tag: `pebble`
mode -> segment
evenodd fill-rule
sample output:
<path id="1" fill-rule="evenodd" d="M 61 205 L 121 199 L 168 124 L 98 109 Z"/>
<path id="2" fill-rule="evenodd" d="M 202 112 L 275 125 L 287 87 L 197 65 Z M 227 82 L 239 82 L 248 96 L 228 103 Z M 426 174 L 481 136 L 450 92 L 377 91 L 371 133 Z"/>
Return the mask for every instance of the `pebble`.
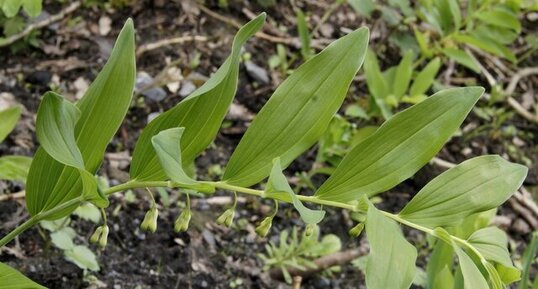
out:
<path id="1" fill-rule="evenodd" d="M 26 76 L 26 82 L 28 82 L 32 84 L 43 86 L 48 86 L 52 78 L 52 73 L 48 71 L 43 71 L 37 70 Z"/>
<path id="2" fill-rule="evenodd" d="M 154 119 L 160 115 L 160 113 L 158 112 L 154 112 L 150 113 L 147 117 L 147 123 L 149 123 Z"/>
<path id="3" fill-rule="evenodd" d="M 267 71 L 263 68 L 250 61 L 246 61 L 248 62 L 245 62 L 245 67 L 248 75 L 254 79 L 254 80 L 263 84 L 268 84 L 270 80 Z"/>
<path id="4" fill-rule="evenodd" d="M 181 88 L 179 91 L 179 95 L 182 97 L 186 97 L 196 90 L 197 87 L 196 86 L 192 81 L 188 80 L 182 82 Z"/>
<path id="5" fill-rule="evenodd" d="M 163 88 L 158 87 L 148 89 L 140 93 L 144 96 L 148 98 L 153 101 L 157 102 L 161 101 L 166 98 L 167 95 Z M 137 74 L 137 77 L 135 87 L 135 91 L 139 91 L 152 84 L 154 81 L 153 77 L 152 77 L 147 73 L 142 71 Z"/>

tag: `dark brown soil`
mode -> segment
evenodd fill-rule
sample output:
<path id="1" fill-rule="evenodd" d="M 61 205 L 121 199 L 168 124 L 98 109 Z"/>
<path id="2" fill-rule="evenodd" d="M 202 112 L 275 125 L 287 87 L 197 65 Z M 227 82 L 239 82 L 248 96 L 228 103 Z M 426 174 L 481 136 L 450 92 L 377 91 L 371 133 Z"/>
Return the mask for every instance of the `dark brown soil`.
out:
<path id="1" fill-rule="evenodd" d="M 188 233 L 173 233 L 173 223 L 180 210 L 175 205 L 161 209 L 158 231 L 153 234 L 143 232 L 138 228 L 149 205 L 144 201 L 129 204 L 118 194 L 107 211 L 111 230 L 108 247 L 103 252 L 92 246 L 98 255 L 101 270 L 95 273 L 87 272 L 105 284 L 105 288 L 289 288 L 283 283 L 270 279 L 262 269 L 263 265 L 257 254 L 262 253 L 268 240 L 277 240 L 280 231 L 303 225 L 287 205 L 279 212 L 268 239 L 259 239 L 254 233 L 254 227 L 270 210 L 270 205 L 251 198 L 240 204 L 234 228 L 229 229 L 216 225 L 214 220 L 225 207 L 208 204 L 205 199 L 195 200 L 192 224 Z M 6 48 L 0 49 L 0 92 L 10 92 L 26 109 L 23 118 L 13 134 L 0 146 L 0 153 L 30 155 L 38 148 L 33 131 L 34 117 L 41 95 L 49 89 L 52 77 L 59 77 L 61 85 L 73 83 L 79 76 L 92 80 L 108 56 L 109 49 L 127 16 L 134 18 L 138 45 L 155 41 L 167 37 L 189 34 L 210 36 L 210 42 L 170 46 L 147 53 L 137 60 L 137 68 L 155 77 L 166 65 L 166 59 L 181 60 L 179 66 L 186 77 L 191 71 L 190 63 L 197 51 L 201 54 L 200 65 L 193 71 L 208 76 L 221 64 L 227 55 L 235 29 L 201 12 L 193 13 L 184 10 L 196 6 L 193 1 L 185 1 L 184 6 L 177 1 L 141 1 L 134 5 L 110 10 L 94 8 L 79 9 L 70 19 L 79 18 L 80 22 L 73 27 L 65 19 L 56 30 L 48 28 L 41 31 L 40 44 L 56 47 L 59 53 L 47 53 L 41 49 L 31 48 L 15 53 Z M 89 284 L 84 272 L 75 265 L 65 260 L 61 252 L 53 247 L 36 228 L 32 228 L 10 244 L 19 255 L 2 253 L 0 260 L 20 270 L 34 280 L 50 288 L 88 288 Z M 109 152 L 132 150 L 141 129 L 145 126 L 148 114 L 168 109 L 182 99 L 178 94 L 167 91 L 168 95 L 163 101 L 157 102 L 142 98 L 144 105 L 132 107 L 117 136 L 109 147 Z M 208 173 L 208 168 L 215 163 L 223 167 L 247 126 L 249 121 L 230 119 L 231 127 L 221 130 L 213 146 L 196 161 L 200 178 L 213 178 Z M 488 135 L 480 134 L 468 139 L 456 136 L 439 155 L 448 161 L 459 162 L 472 156 L 492 153 L 507 154 L 503 139 L 492 141 Z M 270 73 L 273 82 L 266 84 L 256 83 L 242 66 L 236 102 L 254 114 L 261 108 L 284 76 L 277 72 Z M 221 14 L 245 23 L 246 19 L 243 8 L 257 13 L 265 10 L 274 23 L 287 27 L 295 27 L 290 4 L 280 4 L 267 9 L 248 1 L 230 1 L 230 9 L 217 8 L 214 0 L 206 5 Z M 442 171 L 438 168 L 429 164 L 414 177 L 383 195 L 382 208 L 397 212 L 423 186 L 433 177 Z M 302 288 L 362 288 L 364 282 L 362 274 L 349 264 L 331 277 L 319 276 L 305 280 Z M 329 209 L 327 218 L 321 225 L 322 232 L 336 234 L 341 238 L 344 248 L 356 248 L 365 240 L 349 238 L 347 234 L 350 223 L 349 216 L 341 211 Z M 0 202 L 0 235 L 4 235 L 27 217 L 23 201 Z M 253 62 L 269 71 L 267 60 L 275 51 L 275 44 L 255 38 L 245 46 L 245 50 L 251 53 Z M 527 144 L 523 149 L 526 156 L 537 162 L 537 129 L 515 116 L 509 124 L 530 133 L 524 140 Z M 359 27 L 364 19 L 330 17 L 328 23 L 335 28 L 331 37 L 336 38 L 344 33 L 338 27 Z M 290 166 L 286 173 L 290 176 L 311 168 L 315 153 L 314 147 Z M 80 236 L 77 242 L 84 243 L 94 230 L 94 224 L 75 218 L 72 224 Z M 102 15 L 112 18 L 112 32 L 106 36 L 99 36 L 94 30 Z M 113 183 L 125 180 L 125 175 L 105 162 L 101 171 Z M 350 98 L 356 98 L 366 90 L 364 80 L 353 82 Z M 530 236 L 509 228 L 511 238 L 524 245 Z M 324 12 L 323 5 L 301 3 L 319 18 Z M 15 192 L 23 189 L 22 184 L 9 183 L 1 186 L 5 192 Z M 508 205 L 501 209 L 501 213 L 514 221 L 519 218 Z M 487 122 L 472 114 L 463 126 L 472 123 L 479 126 Z M 537 186 L 537 170 L 534 166 L 526 183 Z M 70 58 L 80 61 L 81 65 L 73 68 L 60 61 Z M 411 231 L 406 231 L 415 243 L 423 242 L 423 236 Z M 345 4 L 336 11 L 337 16 L 353 12 Z M 54 5 L 46 8 L 52 14 L 62 7 Z M 461 154 L 465 148 L 470 148 L 468 155 Z M 42 63 L 52 60 L 59 61 L 48 65 Z M 177 192 L 171 192 L 172 199 L 177 198 Z M 296 35 L 295 30 L 290 28 L 289 34 Z M 233 287 L 239 279 L 243 284 Z M 138 194 L 140 200 L 144 200 L 143 194 Z M 217 196 L 226 194 L 220 191 Z"/>

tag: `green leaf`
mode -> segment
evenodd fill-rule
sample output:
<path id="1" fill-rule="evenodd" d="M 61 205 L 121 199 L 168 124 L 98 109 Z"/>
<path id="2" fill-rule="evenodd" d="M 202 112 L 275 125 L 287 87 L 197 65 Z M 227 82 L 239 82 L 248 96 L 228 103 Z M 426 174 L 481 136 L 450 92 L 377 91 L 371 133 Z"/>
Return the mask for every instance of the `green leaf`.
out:
<path id="1" fill-rule="evenodd" d="M 60 249 L 65 250 L 69 250 L 74 248 L 75 246 L 72 239 L 73 239 L 71 235 L 65 230 L 60 230 L 50 234 L 51 240 L 54 245 Z"/>
<path id="2" fill-rule="evenodd" d="M 532 235 L 531 241 L 528 245 L 524 252 L 522 259 L 523 271 L 521 275 L 521 281 L 517 288 L 520 289 L 528 289 L 532 283 L 529 279 L 531 273 L 538 249 L 538 232 L 535 231 Z M 534 279 L 538 281 L 538 278 Z"/>
<path id="3" fill-rule="evenodd" d="M 140 181 L 149 180 L 163 180 L 167 178 L 159 163 L 156 153 L 151 143 L 152 137 L 163 130 L 176 127 L 184 127 L 185 131 L 182 137 L 181 147 L 183 163 L 186 167 L 211 143 L 218 131 L 236 92 L 238 76 L 241 46 L 264 25 L 265 14 L 263 13 L 242 27 L 234 38 L 231 54 L 224 63 L 208 81 L 189 96 L 174 107 L 156 118 L 146 126 L 136 144 L 130 169 L 131 179 Z"/>
<path id="4" fill-rule="evenodd" d="M 312 51 L 310 45 L 310 37 L 308 29 L 308 25 L 306 19 L 306 18 L 302 10 L 298 9 L 296 10 L 297 20 L 297 26 L 300 42 L 301 40 L 301 54 L 304 60 L 308 60 L 312 55 Z"/>
<path id="5" fill-rule="evenodd" d="M 0 289 L 48 289 L 34 282 L 28 278 L 18 271 L 5 264 L 0 263 Z"/>
<path id="6" fill-rule="evenodd" d="M 69 166 L 84 170 L 84 161 L 82 155 L 77 146 L 75 135 L 75 126 L 80 117 L 80 110 L 73 104 L 66 100 L 61 96 L 53 92 L 47 92 L 44 96 L 38 108 L 36 124 L 36 133 L 41 145 L 46 152 L 57 161 Z"/>
<path id="7" fill-rule="evenodd" d="M 257 183 L 269 175 L 271 168 L 271 161 L 278 156 L 283 167 L 287 166 L 298 156 L 313 145 L 323 134 L 336 111 L 340 108 L 352 81 L 363 61 L 368 41 L 368 29 L 361 28 L 345 36 L 334 42 L 321 52 L 302 65 L 281 84 L 258 114 L 236 148 L 226 168 L 223 179 L 228 183 L 241 186 L 249 186 Z"/>
<path id="8" fill-rule="evenodd" d="M 206 192 L 214 192 L 215 188 L 209 185 L 203 184 L 196 181 L 189 177 L 183 169 L 181 158 L 181 154 L 180 141 L 185 129 L 183 128 L 171 128 L 160 132 L 152 138 L 152 143 L 162 167 L 167 176 L 173 181 L 194 190 Z"/>
<path id="9" fill-rule="evenodd" d="M 478 31 L 473 31 L 469 34 L 458 34 L 454 35 L 454 39 L 463 43 L 469 44 L 492 54 L 502 57 L 506 58 L 512 62 L 516 62 L 516 57 L 510 50 L 495 39 L 490 38 L 490 36 L 482 32 L 477 30 Z"/>
<path id="10" fill-rule="evenodd" d="M 508 242 L 506 234 L 501 230 L 495 227 L 487 227 L 475 232 L 466 240 L 472 245 L 489 261 L 497 263 L 495 271 L 490 273 L 493 275 L 498 274 L 504 284 L 508 284 L 520 280 L 520 270 L 514 267 L 507 248 Z"/>
<path id="11" fill-rule="evenodd" d="M 415 78 L 411 86 L 409 96 L 424 95 L 433 83 L 436 77 L 440 67 L 441 63 L 439 58 L 435 58 L 429 62 L 418 74 Z"/>
<path id="12" fill-rule="evenodd" d="M 0 141 L 1 143 L 14 128 L 16 124 L 20 117 L 22 108 L 18 106 L 14 107 L 13 107 L 0 111 Z"/>
<path id="13" fill-rule="evenodd" d="M 368 89 L 374 98 L 383 99 L 388 95 L 388 84 L 385 79 L 379 67 L 379 66 L 376 54 L 370 49 L 367 52 L 365 61 L 364 68 Z"/>
<path id="14" fill-rule="evenodd" d="M 94 198 L 99 199 L 99 195 L 97 191 L 97 183 L 92 173 L 88 172 L 85 168 L 83 157 L 77 145 L 75 137 L 75 126 L 80 117 L 80 110 L 73 104 L 66 100 L 61 96 L 53 92 L 47 92 L 41 102 L 38 109 L 36 123 L 36 133 L 43 149 L 55 160 L 69 167 L 77 169 L 82 180 L 83 186 L 83 193 L 89 200 Z M 103 207 L 108 206 L 108 201 L 106 197 L 96 203 Z M 54 197 L 54 195 L 49 195 L 48 198 Z"/>
<path id="15" fill-rule="evenodd" d="M 405 289 L 410 287 L 416 274 L 416 268 L 415 264 L 417 256 L 416 248 L 405 239 L 397 223 L 384 215 L 369 202 L 366 224 L 366 232 L 370 248 L 370 252 L 368 256 L 366 268 L 366 284 L 368 289 Z"/>
<path id="16" fill-rule="evenodd" d="M 410 177 L 431 159 L 442 147 L 447 140 L 453 135 L 484 91 L 482 87 L 468 87 L 443 90 L 423 101 L 397 114 L 387 121 L 371 136 L 353 148 L 344 158 L 331 176 L 319 189 L 315 195 L 321 199 L 344 202 L 356 200 L 362 195 L 372 196 L 391 188 Z"/>
<path id="17" fill-rule="evenodd" d="M 395 73 L 395 78 L 393 82 L 393 94 L 399 99 L 401 99 L 407 91 L 410 83 L 413 70 L 413 52 L 410 50 L 405 53 L 403 58 L 397 67 Z"/>
<path id="18" fill-rule="evenodd" d="M 14 17 L 19 11 L 23 3 L 23 0 L 5 0 L 7 1 L 3 1 L 2 10 L 5 16 L 8 18 Z"/>
<path id="19" fill-rule="evenodd" d="M 521 24 L 518 19 L 515 13 L 506 9 L 500 8 L 495 8 L 493 9 L 483 10 L 473 14 L 473 16 L 488 24 L 499 27 L 511 29 L 519 33 L 521 30 Z"/>
<path id="20" fill-rule="evenodd" d="M 80 112 L 80 118 L 75 128 L 75 139 L 85 164 L 85 169 L 91 174 L 95 173 L 100 165 L 107 145 L 118 129 L 129 107 L 131 102 L 135 79 L 134 29 L 132 20 L 128 20 L 119 35 L 109 60 L 80 101 L 76 105 Z M 41 147 L 34 157 L 27 180 L 26 197 L 28 209 L 33 216 L 79 196 L 83 190 L 82 181 L 89 178 L 81 178 L 78 170 L 67 166 L 56 160 Z M 68 214 L 77 207 L 73 206 L 50 216 L 49 220 L 59 218 Z"/>
<path id="21" fill-rule="evenodd" d="M 273 159 L 273 164 L 268 181 L 265 192 L 268 197 L 288 202 L 291 201 L 295 208 L 299 213 L 303 221 L 308 224 L 317 224 L 325 217 L 325 211 L 321 210 L 312 210 L 303 205 L 301 201 L 297 197 L 291 188 L 285 176 L 282 172 L 282 169 L 279 158 Z"/>
<path id="22" fill-rule="evenodd" d="M 487 282 L 485 278 L 482 274 L 479 269 L 472 260 L 467 254 L 467 253 L 457 246 L 453 245 L 454 249 L 458 257 L 460 266 L 461 266 L 461 271 L 463 275 L 464 283 L 464 289 L 490 289 Z"/>
<path id="23" fill-rule="evenodd" d="M 508 243 L 506 235 L 503 231 L 496 227 L 486 227 L 475 232 L 466 240 L 473 245 L 487 260 L 492 261 L 507 266 L 513 266 L 509 253 L 506 247 Z"/>
<path id="24" fill-rule="evenodd" d="M 427 184 L 404 208 L 400 214 L 402 218 L 421 225 L 430 227 L 453 226 L 457 225 L 466 217 L 474 213 L 486 211 L 499 206 L 504 202 L 520 187 L 526 176 L 528 169 L 522 165 L 511 163 L 496 155 L 490 155 L 472 158 L 446 171 Z"/>
<path id="25" fill-rule="evenodd" d="M 445 242 L 441 241 L 437 241 L 434 246 L 431 254 L 426 268 L 428 279 L 428 284 L 427 288 L 444 289 L 454 289 L 454 278 L 452 273 L 453 261 L 453 254 L 454 252 L 451 246 Z"/>
<path id="26" fill-rule="evenodd" d="M 88 269 L 95 272 L 100 270 L 95 254 L 86 246 L 79 245 L 74 247 L 70 250 L 65 251 L 65 255 L 66 259 L 72 262 L 82 269 Z"/>
<path id="27" fill-rule="evenodd" d="M 38 17 L 42 10 L 42 0 L 23 0 L 22 5 L 22 6 L 24 10 L 29 16 L 33 18 Z"/>
<path id="28" fill-rule="evenodd" d="M 32 160 L 31 158 L 23 156 L 5 156 L 0 158 L 0 180 L 15 180 L 25 182 L 27 177 L 28 173 Z"/>
<path id="29" fill-rule="evenodd" d="M 480 68 L 477 63 L 475 58 L 469 54 L 465 51 L 454 48 L 444 48 L 446 49 L 442 49 L 443 54 L 444 54 L 451 59 L 460 64 L 472 70 L 477 73 L 481 72 Z"/>

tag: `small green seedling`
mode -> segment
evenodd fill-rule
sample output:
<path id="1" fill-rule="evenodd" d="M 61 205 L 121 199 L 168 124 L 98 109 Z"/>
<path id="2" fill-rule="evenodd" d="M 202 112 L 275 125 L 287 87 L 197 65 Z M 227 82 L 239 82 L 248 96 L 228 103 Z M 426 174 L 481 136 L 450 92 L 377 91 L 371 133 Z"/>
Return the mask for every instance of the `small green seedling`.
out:
<path id="1" fill-rule="evenodd" d="M 266 245 L 266 254 L 258 254 L 264 264 L 264 270 L 269 270 L 275 268 L 282 270 L 283 275 L 287 283 L 292 283 L 292 277 L 287 268 L 295 268 L 301 270 L 306 270 L 309 268 L 315 269 L 317 267 L 313 260 L 340 251 L 341 247 L 341 240 L 335 235 L 329 234 L 323 236 L 320 240 L 320 234 L 319 229 L 316 225 L 310 235 L 302 234 L 300 237 L 295 226 L 291 232 L 285 230 L 280 233 L 278 245 L 272 242 Z"/>
<path id="2" fill-rule="evenodd" d="M 234 39 L 230 56 L 205 84 L 175 106 L 151 121 L 144 129 L 134 149 L 128 182 L 104 189 L 98 186 L 95 175 L 101 163 L 107 145 L 118 129 L 131 103 L 135 78 L 134 24 L 129 19 L 119 35 L 109 60 L 80 101 L 74 104 L 52 91 L 44 95 L 37 113 L 36 132 L 41 145 L 34 158 L 27 178 L 26 203 L 31 218 L 0 239 L 0 246 L 4 246 L 21 233 L 43 220 L 54 220 L 67 216 L 82 204 L 89 202 L 104 210 L 109 204 L 108 196 L 131 189 L 161 187 L 192 190 L 209 196 L 219 189 L 292 204 L 306 224 L 306 235 L 314 234 L 316 224 L 323 220 L 327 206 L 348 210 L 363 215 L 364 228 L 370 247 L 366 269 L 366 284 L 369 289 L 409 288 L 415 276 L 417 249 L 404 238 L 400 225 L 411 227 L 438 239 L 452 248 L 460 263 L 465 289 L 502 288 L 519 277 L 519 271 L 512 264 L 505 246 L 499 240 L 490 238 L 481 228 L 466 239 L 453 235 L 444 228 L 456 227 L 468 216 L 498 207 L 519 188 L 527 174 L 527 168 L 494 155 L 481 156 L 468 160 L 441 174 L 421 189 L 398 214 L 380 210 L 367 199 L 390 189 L 412 176 L 435 156 L 458 129 L 484 91 L 482 87 L 466 87 L 443 90 L 391 117 L 369 137 L 356 145 L 346 154 L 327 180 L 310 196 L 295 194 L 282 171 L 300 155 L 314 145 L 324 133 L 334 115 L 342 105 L 348 90 L 366 55 L 369 33 L 368 29 L 360 28 L 338 39 L 298 68 L 279 86 L 251 124 L 230 158 L 220 181 L 199 180 L 190 176 L 185 170 L 214 139 L 233 99 L 237 88 L 241 46 L 263 26 L 265 14 L 261 14 L 241 28 Z M 4 285 L 26 288 L 43 288 L 6 266 L 0 265 L 0 279 Z M 157 225 L 157 211 L 154 202 L 142 225 L 153 232 Z M 94 238 L 102 247 L 107 244 L 108 227 L 105 217 Z M 233 213 L 227 213 L 221 222 L 229 226 L 233 221 Z M 264 189 L 252 189 L 257 184 L 264 184 Z M 180 222 L 179 231 L 185 230 L 187 226 Z M 505 236 L 499 229 L 495 234 Z"/>

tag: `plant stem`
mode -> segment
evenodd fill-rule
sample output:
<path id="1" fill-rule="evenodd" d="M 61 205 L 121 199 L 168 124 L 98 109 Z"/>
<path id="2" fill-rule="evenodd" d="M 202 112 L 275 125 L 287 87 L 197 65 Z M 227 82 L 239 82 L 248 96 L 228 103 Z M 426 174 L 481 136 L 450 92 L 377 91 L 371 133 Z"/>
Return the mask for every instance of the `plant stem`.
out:
<path id="1" fill-rule="evenodd" d="M 385 211 L 381 211 L 384 215 L 402 224 L 426 233 L 442 240 L 442 239 L 438 237 L 435 233 L 435 231 L 429 228 L 413 223 L 402 218 L 398 215 L 390 213 Z M 461 247 L 465 247 L 474 253 L 482 262 L 486 261 L 482 254 L 471 244 L 464 239 L 451 235 L 449 235 L 450 239 Z"/>
<path id="2" fill-rule="evenodd" d="M 0 240 L 0 248 L 7 244 L 17 236 L 33 226 L 39 222 L 53 215 L 58 212 L 75 205 L 78 205 L 83 202 L 82 196 L 75 198 L 64 203 L 50 210 L 39 213 L 32 217 L 22 224 L 17 227 L 12 231 L 1 239 Z"/>
<path id="3" fill-rule="evenodd" d="M 339 202 L 321 199 L 315 196 L 296 195 L 299 200 L 316 204 L 324 205 L 341 208 L 353 211 L 359 211 L 355 205 Z M 231 191 L 252 195 L 263 198 L 272 198 L 267 196 L 263 190 L 259 190 L 241 187 L 228 184 L 224 182 L 203 182 L 209 184 L 210 184 L 218 188 Z M 279 199 L 281 201 L 291 203 L 291 200 L 287 200 Z"/>
<path id="4" fill-rule="evenodd" d="M 51 216 L 65 209 L 75 205 L 79 205 L 86 200 L 81 196 L 79 197 L 72 199 L 53 208 L 47 211 L 40 212 L 26 221 L 22 224 L 17 227 L 1 239 L 0 240 L 0 248 L 2 247 L 14 239 L 14 238 L 41 221 L 46 219 Z M 108 195 L 121 191 L 134 188 L 153 187 L 173 187 L 173 182 L 163 181 L 140 182 L 136 181 L 129 181 L 129 182 L 112 187 L 104 191 L 105 194 Z"/>

